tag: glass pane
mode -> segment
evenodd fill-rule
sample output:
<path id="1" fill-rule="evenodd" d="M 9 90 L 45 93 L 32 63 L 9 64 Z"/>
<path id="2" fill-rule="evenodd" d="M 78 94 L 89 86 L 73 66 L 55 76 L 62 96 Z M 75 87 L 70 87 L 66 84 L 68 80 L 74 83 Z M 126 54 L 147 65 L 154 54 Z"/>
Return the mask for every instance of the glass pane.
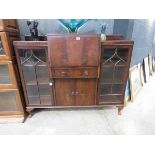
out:
<path id="1" fill-rule="evenodd" d="M 113 81 L 115 81 L 112 83 L 118 84 L 123 83 L 124 76 L 125 72 L 125 67 L 121 66 L 116 66 L 114 69 L 114 75 L 113 79 L 114 77 Z"/>
<path id="2" fill-rule="evenodd" d="M 115 94 L 122 94 L 123 85 L 121 84 L 113 84 L 112 89 L 112 93 Z"/>
<path id="3" fill-rule="evenodd" d="M 49 85 L 39 85 L 39 94 L 42 95 L 50 95 L 50 90 Z"/>
<path id="4" fill-rule="evenodd" d="M 111 84 L 102 84 L 101 87 L 101 93 L 100 91 L 101 95 L 107 94 L 111 94 Z"/>
<path id="5" fill-rule="evenodd" d="M 43 85 L 39 85 L 39 92 L 40 96 L 41 104 L 50 104 L 51 102 L 51 96 L 50 95 L 51 91 L 50 93 L 50 88 L 48 84 L 41 84 Z"/>
<path id="6" fill-rule="evenodd" d="M 113 72 L 114 68 L 112 67 L 103 67 L 102 69 L 101 78 L 101 82 L 106 83 L 112 83 L 113 79 Z"/>
<path id="7" fill-rule="evenodd" d="M 29 97 L 29 104 L 31 105 L 33 105 L 38 104 L 36 105 L 40 104 L 40 100 L 39 97 L 38 97 L 33 96 Z"/>
<path id="8" fill-rule="evenodd" d="M 116 103 L 120 103 L 122 99 L 122 95 L 103 95 L 105 96 L 100 96 L 99 103 L 102 104 L 111 103 L 109 104 Z"/>
<path id="9" fill-rule="evenodd" d="M 36 73 L 35 72 L 35 67 L 31 66 L 28 66 L 24 65 L 23 68 L 23 72 L 25 81 L 27 85 L 37 85 Z"/>
<path id="10" fill-rule="evenodd" d="M 47 96 L 40 96 L 41 102 L 41 104 L 45 104 L 43 105 L 47 104 L 47 105 L 51 104 L 51 96 L 49 95 Z"/>
<path id="11" fill-rule="evenodd" d="M 0 37 L 0 55 L 5 55 L 4 50 L 1 39 Z"/>
<path id="12" fill-rule="evenodd" d="M 37 80 L 39 84 L 49 84 L 48 70 L 47 66 L 43 63 L 38 63 L 38 65 L 36 67 Z"/>
<path id="13" fill-rule="evenodd" d="M 9 69 L 7 64 L 0 64 L 0 84 L 11 84 L 10 74 L 9 73 Z"/>
<path id="14" fill-rule="evenodd" d="M 102 57 L 103 65 L 116 65 L 114 66 L 118 65 L 120 66 L 122 65 L 126 65 L 128 56 L 128 49 L 122 48 L 112 48 L 107 49 L 104 49 L 104 51 Z"/>
<path id="15" fill-rule="evenodd" d="M 27 85 L 26 87 L 29 101 L 29 104 L 40 104 L 39 93 L 38 86 L 36 85 Z"/>
<path id="16" fill-rule="evenodd" d="M 37 85 L 27 85 L 26 88 L 27 88 L 27 92 L 28 96 L 39 96 L 38 87 Z"/>
<path id="17" fill-rule="evenodd" d="M 0 92 L 0 109 L 1 113 L 3 111 L 16 111 L 14 112 L 18 111 L 18 109 L 16 101 L 15 93 L 13 92 Z"/>

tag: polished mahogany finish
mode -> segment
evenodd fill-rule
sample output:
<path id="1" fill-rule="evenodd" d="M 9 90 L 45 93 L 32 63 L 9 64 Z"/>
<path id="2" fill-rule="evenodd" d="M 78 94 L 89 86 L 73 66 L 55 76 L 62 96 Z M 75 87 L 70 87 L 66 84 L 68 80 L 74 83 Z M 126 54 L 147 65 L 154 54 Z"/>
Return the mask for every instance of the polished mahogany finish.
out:
<path id="1" fill-rule="evenodd" d="M 35 108 L 43 108 L 88 107 L 119 106 L 119 111 L 121 111 L 124 104 L 124 97 L 126 82 L 127 80 L 133 44 L 132 41 L 121 40 L 122 37 L 111 37 L 112 40 L 108 40 L 104 42 L 100 43 L 100 36 L 91 34 L 87 35 L 68 34 L 66 35 L 48 35 L 48 41 L 15 41 L 14 44 L 16 50 L 16 54 L 20 71 L 20 76 L 22 80 L 22 83 L 27 104 L 26 108 L 29 113 Z M 45 93 L 42 92 L 42 86 Z M 43 97 L 46 100 L 42 100 Z"/>
<path id="2" fill-rule="evenodd" d="M 96 91 L 97 87 L 98 69 L 100 56 L 101 52 L 100 41 L 100 36 L 98 35 L 69 34 L 67 35 L 48 35 L 48 52 L 51 69 L 51 78 L 53 78 L 53 86 L 55 94 L 55 106 L 81 106 L 96 105 Z"/>
<path id="3" fill-rule="evenodd" d="M 80 67 L 82 68 L 78 67 L 80 68 L 60 68 L 52 69 L 52 77 L 55 78 L 97 78 L 98 76 L 98 68 L 96 67 Z"/>
<path id="4" fill-rule="evenodd" d="M 49 58 L 49 62 L 50 60 L 51 67 L 71 67 L 90 66 L 97 66 L 99 65 L 100 49 L 100 39 L 99 35 L 86 35 L 78 34 L 80 35 L 75 34 L 69 35 L 70 34 L 66 35 L 49 35 L 48 38 Z"/>

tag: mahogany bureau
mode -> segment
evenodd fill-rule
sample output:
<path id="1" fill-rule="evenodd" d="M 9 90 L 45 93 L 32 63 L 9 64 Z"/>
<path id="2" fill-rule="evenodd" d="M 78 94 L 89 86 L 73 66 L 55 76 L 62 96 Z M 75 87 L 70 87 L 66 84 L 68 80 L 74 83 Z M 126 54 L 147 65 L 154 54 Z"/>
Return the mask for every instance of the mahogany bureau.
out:
<path id="1" fill-rule="evenodd" d="M 129 68 L 133 45 L 133 41 L 117 40 L 110 40 L 100 43 L 100 35 L 92 34 L 66 34 L 64 35 L 47 35 L 47 41 L 15 41 L 14 43 L 18 64 L 26 101 L 26 109 L 31 115 L 31 111 L 36 108 L 60 108 L 93 107 L 116 106 L 121 110 L 124 105 L 124 99 L 126 83 L 128 76 Z"/>

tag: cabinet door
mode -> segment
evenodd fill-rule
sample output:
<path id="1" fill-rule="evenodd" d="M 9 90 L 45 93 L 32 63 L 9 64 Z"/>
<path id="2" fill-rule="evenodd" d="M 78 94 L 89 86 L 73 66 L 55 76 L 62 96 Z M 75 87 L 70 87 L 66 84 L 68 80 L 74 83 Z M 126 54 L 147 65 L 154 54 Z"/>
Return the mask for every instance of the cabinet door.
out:
<path id="1" fill-rule="evenodd" d="M 4 32 L 0 32 L 0 60 L 11 60 L 12 52 L 10 45 L 10 40 L 8 38 L 8 34 Z"/>
<path id="2" fill-rule="evenodd" d="M 20 60 L 19 68 L 23 84 L 25 96 L 27 97 L 27 104 L 30 106 L 39 106 L 52 105 L 53 103 L 52 87 L 50 85 L 50 81 L 48 68 L 47 53 L 46 49 L 44 48 L 35 49 L 31 48 L 33 49 L 19 49 L 17 50 L 17 54 Z"/>
<path id="3" fill-rule="evenodd" d="M 57 106 L 82 106 L 95 105 L 96 89 L 96 80 L 94 79 L 55 79 L 54 85 L 55 87 L 56 105 Z"/>
<path id="4" fill-rule="evenodd" d="M 0 89 L 0 115 L 16 114 L 14 115 L 19 114 L 24 114 L 22 103 L 22 100 L 20 96 L 20 92 L 18 90 L 12 89 L 13 90 Z"/>
<path id="5" fill-rule="evenodd" d="M 97 93 L 96 88 L 96 79 L 77 79 L 76 82 L 75 96 L 76 98 L 75 105 L 78 106 L 84 106 L 95 105 L 96 103 L 96 91 Z"/>
<path id="6" fill-rule="evenodd" d="M 112 46 L 108 45 L 110 46 L 105 46 L 103 49 L 101 59 L 101 69 L 99 87 L 99 104 L 112 105 L 122 104 L 124 95 L 128 72 L 130 59 L 130 46 L 121 46 L 123 45 Z"/>
<path id="7" fill-rule="evenodd" d="M 56 106 L 74 106 L 75 100 L 74 91 L 75 93 L 74 89 L 75 91 L 75 80 L 73 79 L 56 79 L 54 80 L 55 96 L 56 102 Z"/>
<path id="8" fill-rule="evenodd" d="M 82 35 L 78 34 L 80 35 L 62 35 L 52 36 L 48 36 L 48 40 L 49 54 L 52 67 L 61 67 L 76 66 L 74 67 L 83 66 L 98 66 L 99 62 L 100 50 L 100 39 L 99 35 Z"/>
<path id="9" fill-rule="evenodd" d="M 16 74 L 15 69 L 12 62 L 10 61 L 0 61 L 0 89 L 17 89 L 18 87 L 16 78 Z"/>

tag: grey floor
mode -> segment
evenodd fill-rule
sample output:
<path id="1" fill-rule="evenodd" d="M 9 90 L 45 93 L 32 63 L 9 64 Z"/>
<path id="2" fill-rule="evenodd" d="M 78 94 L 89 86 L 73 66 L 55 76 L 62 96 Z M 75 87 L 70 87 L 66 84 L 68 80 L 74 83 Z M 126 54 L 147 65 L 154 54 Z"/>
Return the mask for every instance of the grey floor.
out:
<path id="1" fill-rule="evenodd" d="M 32 118 L 27 118 L 25 123 L 0 124 L 0 134 L 109 134 L 155 134 L 155 75 L 149 79 L 148 83 L 144 85 L 142 89 L 133 103 L 129 103 L 128 107 L 125 107 L 121 116 L 117 115 L 117 109 L 115 108 L 90 109 L 70 110 L 38 110 Z"/>

